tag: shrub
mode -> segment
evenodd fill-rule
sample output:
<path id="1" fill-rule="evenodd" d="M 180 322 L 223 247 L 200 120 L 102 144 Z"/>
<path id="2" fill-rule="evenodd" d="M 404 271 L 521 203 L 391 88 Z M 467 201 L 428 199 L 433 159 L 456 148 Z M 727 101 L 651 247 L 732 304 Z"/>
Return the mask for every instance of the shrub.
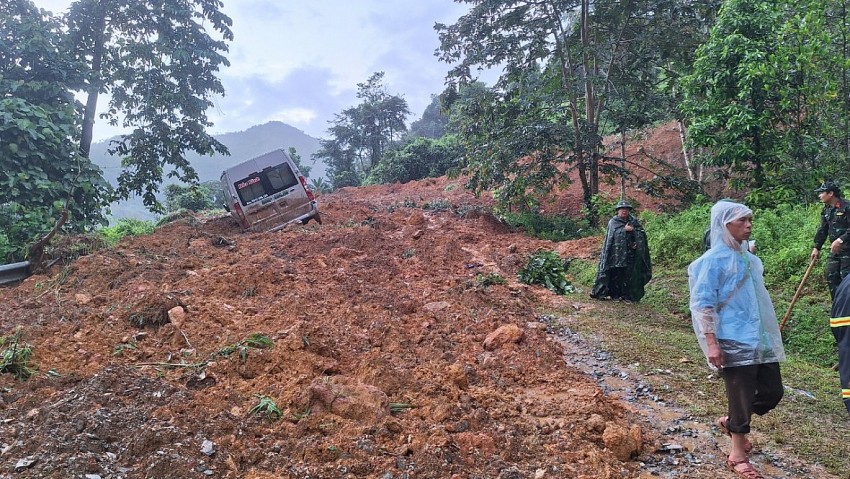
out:
<path id="1" fill-rule="evenodd" d="M 128 218 L 121 218 L 115 225 L 101 228 L 97 231 L 108 245 L 113 246 L 119 242 L 124 236 L 139 236 L 153 233 L 155 226 L 153 222 Z"/>
<path id="2" fill-rule="evenodd" d="M 518 274 L 518 278 L 522 283 L 531 284 L 539 284 L 543 285 L 548 289 L 558 294 L 562 295 L 575 290 L 566 277 L 564 264 L 557 252 L 549 250 L 538 250 L 529 259 L 528 263 Z"/>

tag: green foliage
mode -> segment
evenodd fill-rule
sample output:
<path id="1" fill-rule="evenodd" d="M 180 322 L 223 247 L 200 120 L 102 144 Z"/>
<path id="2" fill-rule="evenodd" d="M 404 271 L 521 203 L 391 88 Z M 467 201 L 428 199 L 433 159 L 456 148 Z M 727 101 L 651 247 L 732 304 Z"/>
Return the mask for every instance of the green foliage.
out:
<path id="1" fill-rule="evenodd" d="M 333 189 L 331 184 L 323 179 L 321 176 L 310 181 L 310 188 L 315 194 L 319 194 L 330 193 Z"/>
<path id="2" fill-rule="evenodd" d="M 529 259 L 525 267 L 519 271 L 518 276 L 519 281 L 526 284 L 539 284 L 543 285 L 548 289 L 558 294 L 562 295 L 574 291 L 574 288 L 566 278 L 564 261 L 560 257 L 557 252 L 549 250 L 538 250 Z"/>
<path id="3" fill-rule="evenodd" d="M 391 150 L 383 157 L 378 165 L 372 169 L 365 181 L 366 184 L 398 183 L 404 183 L 414 180 L 431 177 L 440 177 L 450 170 L 459 166 L 460 151 L 456 136 L 452 135 L 447 135 L 439 140 L 421 137 L 415 138 L 399 149 Z"/>
<path id="4" fill-rule="evenodd" d="M 496 273 L 490 273 L 485 276 L 484 274 L 478 273 L 475 278 L 475 286 L 482 287 L 486 288 L 493 285 L 502 285 L 507 284 L 506 279 L 500 275 Z"/>
<path id="5" fill-rule="evenodd" d="M 184 0 L 164 6 L 157 1 L 119 0 L 104 2 L 97 0 L 81 0 L 73 2 L 64 20 L 67 33 L 62 49 L 82 64 L 78 70 L 86 80 L 76 87 L 87 95 L 79 141 L 80 149 L 87 156 L 90 149 L 97 103 L 100 94 L 108 94 L 109 103 L 101 118 L 113 125 L 119 124 L 132 131 L 111 142 L 109 152 L 122 158 L 123 169 L 118 178 L 115 199 L 127 199 L 132 193 L 141 196 L 145 205 L 155 212 L 163 211 L 156 195 L 165 173 L 185 183 L 197 182 L 197 174 L 185 157 L 188 150 L 203 156 L 227 153 L 227 148 L 205 131 L 211 125 L 206 112 L 214 106 L 212 98 L 225 92 L 216 74 L 221 68 L 230 65 L 224 54 L 228 49 L 227 42 L 232 40 L 231 19 L 221 12 L 221 3 L 204 0 Z"/>
<path id="6" fill-rule="evenodd" d="M 391 414 L 398 414 L 409 410 L 415 407 L 413 404 L 408 403 L 391 402 L 389 405 L 389 409 Z"/>
<path id="7" fill-rule="evenodd" d="M 657 214 L 650 211 L 641 211 L 640 219 L 648 236 L 648 244 L 653 265 L 663 265 L 675 268 L 684 268 L 703 253 L 703 236 L 705 229 L 709 227 L 711 203 L 698 203 L 683 211 L 674 215 Z"/>
<path id="8" fill-rule="evenodd" d="M 513 227 L 523 228 L 527 234 L 537 238 L 555 241 L 562 241 L 581 237 L 583 233 L 589 231 L 586 226 L 580 221 L 568 216 L 556 215 L 543 215 L 536 211 L 515 213 L 511 212 L 504 212 L 500 215 L 506 223 Z"/>
<path id="9" fill-rule="evenodd" d="M 99 234 L 104 240 L 108 246 L 114 246 L 123 238 L 127 236 L 138 236 L 147 235 L 153 233 L 155 229 L 155 225 L 149 221 L 140 220 L 128 218 L 121 218 L 115 225 L 101 228 L 97 230 Z"/>
<path id="10" fill-rule="evenodd" d="M 37 368 L 31 363 L 32 349 L 31 345 L 20 343 L 22 332 L 19 327 L 12 336 L 0 337 L 0 348 L 4 348 L 0 352 L 0 373 L 6 373 L 13 374 L 15 378 L 21 380 L 29 378 L 34 373 Z"/>
<path id="11" fill-rule="evenodd" d="M 748 189 L 748 204 L 755 207 L 769 207 L 778 203 L 809 199 L 812 186 L 818 177 L 842 175 L 848 165 L 848 112 L 846 103 L 834 99 L 847 97 L 848 84 L 843 78 L 847 56 L 846 12 L 843 20 L 831 21 L 833 5 L 825 1 L 730 0 L 724 3 L 707 42 L 699 47 L 692 72 L 683 79 L 684 97 L 681 109 L 689 121 L 689 143 L 698 148 L 696 161 L 719 168 L 730 177 L 733 188 Z"/>
<path id="12" fill-rule="evenodd" d="M 554 188 L 569 184 L 572 175 L 578 170 L 585 203 L 599 191 L 599 185 L 609 174 L 619 178 L 624 172 L 600 159 L 603 131 L 621 131 L 650 123 L 655 115 L 671 114 L 675 62 L 688 63 L 689 55 L 681 51 L 694 47 L 695 32 L 702 31 L 707 22 L 703 20 L 704 10 L 711 10 L 717 1 L 685 6 L 677 2 L 619 2 L 612 0 L 581 2 L 510 0 L 499 2 L 470 0 L 471 8 L 452 25 L 436 24 L 440 39 L 440 59 L 453 66 L 449 73 L 454 95 L 443 94 L 451 108 L 448 130 L 461 136 L 470 175 L 470 187 L 477 191 L 495 189 L 500 205 L 530 208 Z M 503 72 L 493 89 L 487 90 L 472 82 L 472 70 L 495 67 Z M 658 89 L 662 72 L 667 86 Z"/>
<path id="13" fill-rule="evenodd" d="M 220 355 L 226 357 L 238 352 L 240 359 L 243 361 L 247 359 L 248 351 L 251 349 L 266 349 L 272 347 L 274 344 L 273 340 L 266 335 L 259 333 L 254 333 L 238 342 L 223 348 L 217 353 Z"/>
<path id="14" fill-rule="evenodd" d="M 0 3 L 0 38 L 15 40 L 0 42 L 0 118 L 0 261 L 21 261 L 26 255 L 28 245 L 53 228 L 63 209 L 67 208 L 69 218 L 63 227 L 65 231 L 80 232 L 106 222 L 103 212 L 111 187 L 102 179 L 101 170 L 80 154 L 74 142 L 80 134 L 80 118 L 77 112 L 78 105 L 71 90 L 81 79 L 77 64 L 62 47 L 62 28 L 58 20 L 39 10 L 28 0 L 12 0 Z"/>
<path id="15" fill-rule="evenodd" d="M 225 203 L 225 199 L 223 187 L 219 181 L 208 181 L 197 185 L 184 186 L 173 184 L 166 186 L 165 190 L 166 212 L 174 212 L 183 209 L 191 210 L 195 212 L 219 208 Z"/>
<path id="16" fill-rule="evenodd" d="M 258 399 L 258 403 L 248 411 L 248 415 L 262 415 L 267 417 L 271 421 L 279 420 L 282 416 L 282 412 L 273 399 L 268 396 L 258 394 L 253 395 Z"/>

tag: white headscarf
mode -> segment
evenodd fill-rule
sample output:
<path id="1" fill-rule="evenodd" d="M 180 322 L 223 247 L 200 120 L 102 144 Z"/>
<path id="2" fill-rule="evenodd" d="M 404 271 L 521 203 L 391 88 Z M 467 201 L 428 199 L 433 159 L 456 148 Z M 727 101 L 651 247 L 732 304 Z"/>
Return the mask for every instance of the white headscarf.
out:
<path id="1" fill-rule="evenodd" d="M 710 243 L 713 248 L 724 244 L 737 251 L 746 250 L 747 247 L 741 242 L 736 241 L 726 227 L 727 224 L 740 218 L 753 215 L 753 211 L 743 204 L 728 200 L 720 200 L 711 208 L 710 237 Z"/>

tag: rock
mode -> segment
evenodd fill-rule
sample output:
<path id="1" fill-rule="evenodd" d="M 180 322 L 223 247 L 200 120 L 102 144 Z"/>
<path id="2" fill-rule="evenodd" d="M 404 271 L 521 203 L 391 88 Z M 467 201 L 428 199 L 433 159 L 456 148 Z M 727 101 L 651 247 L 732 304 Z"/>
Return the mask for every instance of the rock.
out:
<path id="1" fill-rule="evenodd" d="M 501 326 L 486 337 L 483 344 L 485 350 L 492 351 L 497 349 L 504 345 L 512 343 L 517 343 L 523 339 L 524 335 L 524 331 L 514 324 L 509 324 Z"/>
<path id="2" fill-rule="evenodd" d="M 603 441 L 606 447 L 621 461 L 627 461 L 640 453 L 641 445 L 641 434 L 639 426 L 633 426 L 629 431 L 624 427 L 614 423 L 608 423 L 603 434 Z"/>
<path id="3" fill-rule="evenodd" d="M 377 387 L 363 383 L 356 379 L 343 376 L 326 376 L 313 380 L 306 391 L 302 393 L 298 401 L 303 408 L 309 407 L 312 414 L 319 414 L 323 412 L 329 412 L 348 419 L 370 421 L 386 417 L 389 413 L 389 400 L 386 394 Z"/>
<path id="4" fill-rule="evenodd" d="M 202 443 L 201 452 L 206 455 L 209 456 L 213 456 L 215 453 L 214 443 L 212 441 L 205 439 Z"/>
<path id="5" fill-rule="evenodd" d="M 75 300 L 78 305 L 85 305 L 91 302 L 91 296 L 82 293 L 79 293 L 75 294 Z"/>
<path id="6" fill-rule="evenodd" d="M 447 368 L 446 377 L 454 384 L 461 389 L 466 389 L 468 386 L 468 379 L 464 367 L 458 363 L 454 363 Z"/>
<path id="7" fill-rule="evenodd" d="M 423 225 L 426 221 L 425 216 L 420 211 L 416 211 L 409 216 L 407 220 L 407 225 Z"/>
<path id="8" fill-rule="evenodd" d="M 21 472 L 33 466 L 38 460 L 31 456 L 27 456 L 27 457 L 19 459 L 16 463 L 14 468 L 16 472 Z"/>
<path id="9" fill-rule="evenodd" d="M 587 421 L 588 428 L 592 431 L 597 432 L 603 432 L 605 428 L 606 424 L 605 420 L 601 415 L 597 414 L 592 414 Z"/>
<path id="10" fill-rule="evenodd" d="M 173 324 L 178 328 L 181 328 L 185 321 L 186 316 L 186 312 L 182 306 L 176 306 L 168 310 L 167 314 L 169 321 Z"/>
<path id="11" fill-rule="evenodd" d="M 440 310 L 445 309 L 451 306 L 451 303 L 444 301 L 437 302 L 432 302 L 424 305 L 422 308 L 429 312 L 435 312 Z"/>

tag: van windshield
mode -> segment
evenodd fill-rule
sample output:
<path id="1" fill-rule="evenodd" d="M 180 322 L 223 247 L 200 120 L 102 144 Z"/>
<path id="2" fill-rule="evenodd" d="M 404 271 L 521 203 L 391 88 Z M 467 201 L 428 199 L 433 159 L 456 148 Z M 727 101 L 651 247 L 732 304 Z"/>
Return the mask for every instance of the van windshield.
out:
<path id="1" fill-rule="evenodd" d="M 273 167 L 265 168 L 262 172 L 254 174 L 238 181 L 234 182 L 234 186 L 240 198 L 242 205 L 247 205 L 297 185 L 298 181 L 288 163 L 283 163 Z"/>

